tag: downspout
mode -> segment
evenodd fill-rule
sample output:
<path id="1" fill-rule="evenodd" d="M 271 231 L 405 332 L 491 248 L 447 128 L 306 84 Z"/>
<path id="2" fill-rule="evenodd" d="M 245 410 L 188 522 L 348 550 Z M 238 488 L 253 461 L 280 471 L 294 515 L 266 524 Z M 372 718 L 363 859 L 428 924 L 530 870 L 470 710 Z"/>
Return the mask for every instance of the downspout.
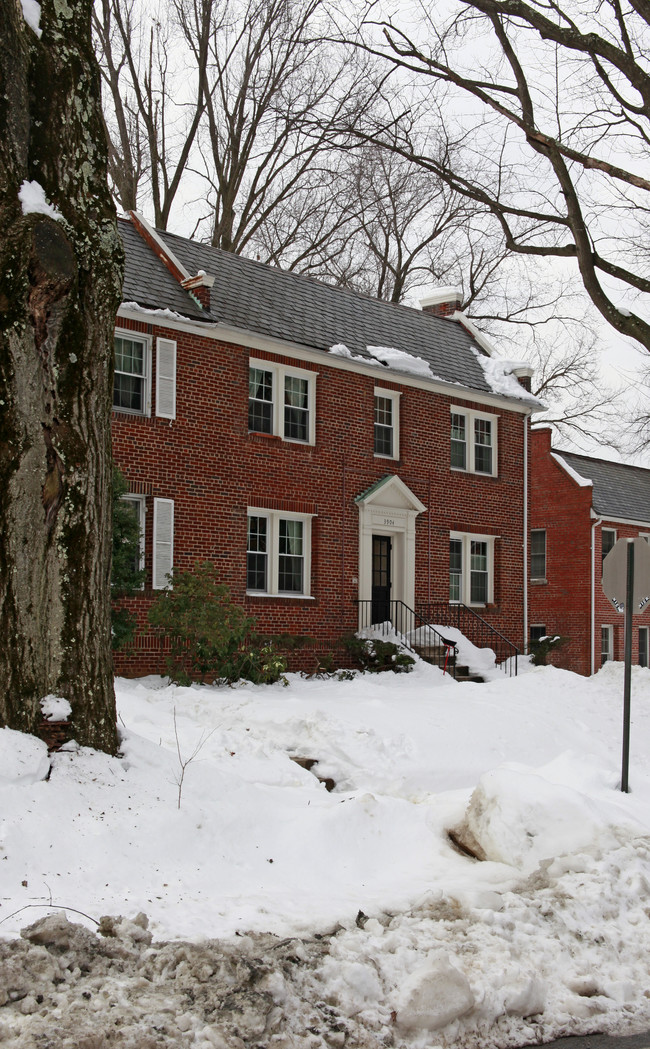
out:
<path id="1" fill-rule="evenodd" d="M 528 644 L 528 518 L 528 443 L 530 415 L 525 415 L 524 420 L 523 476 L 523 579 L 524 583 L 523 590 L 523 652 L 527 652 Z"/>
<path id="2" fill-rule="evenodd" d="M 591 529 L 591 570 L 590 619 L 590 657 L 591 675 L 593 676 L 595 672 L 595 529 L 603 523 L 600 517 L 593 521 Z"/>

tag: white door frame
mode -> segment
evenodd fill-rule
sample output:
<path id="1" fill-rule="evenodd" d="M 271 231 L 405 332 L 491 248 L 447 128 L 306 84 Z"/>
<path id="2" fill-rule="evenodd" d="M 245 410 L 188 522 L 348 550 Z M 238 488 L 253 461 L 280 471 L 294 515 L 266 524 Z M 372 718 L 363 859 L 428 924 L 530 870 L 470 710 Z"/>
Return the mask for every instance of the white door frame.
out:
<path id="1" fill-rule="evenodd" d="M 391 600 L 400 600 L 410 607 L 414 608 L 415 592 L 415 519 L 427 509 L 397 475 L 391 475 L 378 482 L 356 499 L 359 510 L 359 600 L 370 600 L 372 596 L 372 535 L 390 536 L 392 540 L 392 559 Z"/>

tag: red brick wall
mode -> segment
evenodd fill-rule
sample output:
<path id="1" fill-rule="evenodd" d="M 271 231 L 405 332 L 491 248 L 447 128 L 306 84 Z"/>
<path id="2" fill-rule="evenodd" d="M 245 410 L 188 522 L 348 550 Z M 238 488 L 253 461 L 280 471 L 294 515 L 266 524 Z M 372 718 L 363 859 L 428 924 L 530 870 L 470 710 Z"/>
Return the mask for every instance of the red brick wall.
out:
<path id="1" fill-rule="evenodd" d="M 544 624 L 547 634 L 559 634 L 569 639 L 565 645 L 550 655 L 548 661 L 559 667 L 587 675 L 591 673 L 591 599 L 592 487 L 580 487 L 551 456 L 551 430 L 546 428 L 532 431 L 530 479 L 531 500 L 530 529 L 545 528 L 547 533 L 547 560 L 546 583 L 531 582 L 529 590 L 529 624 Z M 614 658 L 622 661 L 624 643 L 623 616 L 614 610 L 602 591 L 602 529 L 615 528 L 618 538 L 638 536 L 640 528 L 603 521 L 594 528 L 595 558 L 595 670 L 600 667 L 601 625 L 614 626 Z M 650 613 L 633 617 L 633 662 L 638 661 L 638 627 L 650 625 Z"/>
<path id="2" fill-rule="evenodd" d="M 174 499 L 174 568 L 189 569 L 196 560 L 214 560 L 235 600 L 245 605 L 263 630 L 308 635 L 318 640 L 318 649 L 333 648 L 342 635 L 357 629 L 359 511 L 354 498 L 387 473 L 396 473 L 428 509 L 418 517 L 416 528 L 416 601 L 447 600 L 449 589 L 449 530 L 495 534 L 495 602 L 482 614 L 516 644 L 522 644 L 523 573 L 522 569 L 523 459 L 524 424 L 522 415 L 473 403 L 457 395 L 452 399 L 376 377 L 356 375 L 329 365 L 325 354 L 317 366 L 161 327 L 119 322 L 123 326 L 177 340 L 177 418 L 173 421 L 113 413 L 114 458 L 129 480 L 131 491 L 147 495 L 146 564 L 150 589 L 153 497 Z M 312 598 L 255 597 L 245 595 L 247 507 L 252 506 L 312 513 Z M 272 359 L 316 372 L 316 446 L 306 446 L 248 432 L 248 357 Z M 450 402 L 498 415 L 498 475 L 495 479 L 450 470 Z M 400 461 L 373 456 L 374 387 L 377 383 L 400 391 Z M 133 655 L 117 655 L 118 673 L 147 673 L 161 670 L 160 643 L 147 633 L 138 638 Z M 148 589 L 132 602 L 144 627 L 146 610 L 155 593 Z"/>

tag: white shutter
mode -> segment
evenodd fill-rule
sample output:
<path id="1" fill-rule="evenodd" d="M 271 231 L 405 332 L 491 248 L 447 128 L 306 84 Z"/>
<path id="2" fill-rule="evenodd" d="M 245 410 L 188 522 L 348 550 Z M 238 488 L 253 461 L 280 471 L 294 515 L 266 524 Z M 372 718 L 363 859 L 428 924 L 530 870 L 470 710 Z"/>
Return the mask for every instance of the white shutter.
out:
<path id="1" fill-rule="evenodd" d="M 168 585 L 167 575 L 172 572 L 173 562 L 174 501 L 167 499 L 154 499 L 153 538 L 153 589 L 162 589 Z"/>
<path id="2" fill-rule="evenodd" d="M 165 418 L 174 419 L 176 415 L 176 352 L 177 346 L 176 342 L 169 339 L 157 338 L 156 365 L 156 415 Z"/>

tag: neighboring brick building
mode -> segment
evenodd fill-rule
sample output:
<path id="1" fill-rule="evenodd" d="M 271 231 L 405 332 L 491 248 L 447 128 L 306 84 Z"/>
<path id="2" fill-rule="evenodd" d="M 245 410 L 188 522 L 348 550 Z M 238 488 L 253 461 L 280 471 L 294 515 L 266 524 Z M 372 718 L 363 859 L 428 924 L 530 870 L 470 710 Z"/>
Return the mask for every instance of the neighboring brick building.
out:
<path id="1" fill-rule="evenodd" d="M 552 449 L 550 428 L 532 430 L 530 466 L 531 511 L 529 613 L 530 637 L 559 634 L 569 640 L 548 658 L 554 665 L 583 674 L 592 674 L 607 659 L 623 660 L 624 651 L 624 617 L 614 609 L 602 592 L 602 560 L 618 539 L 650 535 L 650 470 Z M 650 611 L 633 617 L 633 662 L 648 666 Z"/>
<path id="2" fill-rule="evenodd" d="M 384 612 L 388 600 L 400 600 L 413 609 L 434 601 L 466 603 L 520 647 L 526 635 L 524 590 L 527 541 L 525 471 L 530 413 L 539 405 L 524 388 L 531 369 L 492 360 L 484 340 L 456 309 L 446 318 L 453 293 L 431 298 L 422 311 L 381 302 L 164 233 L 157 233 L 136 216 L 120 223 L 126 251 L 125 297 L 116 324 L 116 377 L 113 422 L 114 458 L 128 479 L 132 501 L 143 526 L 142 554 L 147 581 L 141 596 L 131 600 L 143 628 L 133 653 L 118 656 L 117 669 L 124 674 L 160 671 L 160 643 L 146 630 L 146 610 L 171 569 L 189 569 L 198 559 L 215 561 L 232 594 L 265 630 L 313 636 L 321 647 L 335 649 L 341 636 L 358 628 L 359 600 L 373 603 L 373 620 Z"/>

